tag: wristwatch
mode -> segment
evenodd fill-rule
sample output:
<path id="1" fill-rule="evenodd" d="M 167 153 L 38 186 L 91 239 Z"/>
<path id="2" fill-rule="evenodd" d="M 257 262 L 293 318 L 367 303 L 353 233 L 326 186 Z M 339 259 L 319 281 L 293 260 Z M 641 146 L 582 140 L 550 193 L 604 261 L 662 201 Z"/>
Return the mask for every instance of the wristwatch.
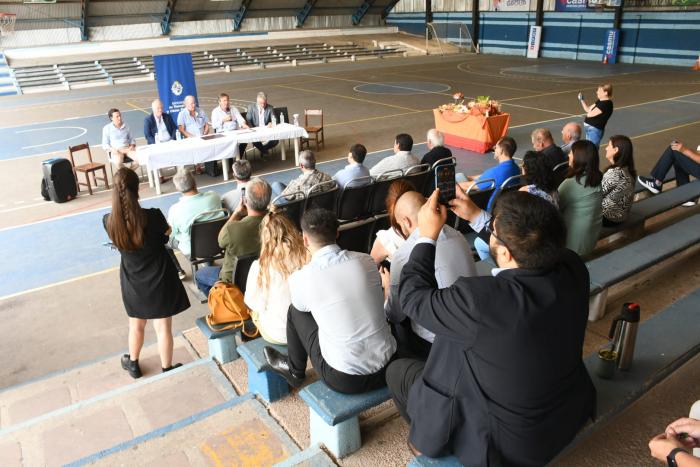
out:
<path id="1" fill-rule="evenodd" d="M 675 457 L 679 452 L 687 452 L 684 448 L 678 447 L 672 450 L 667 456 L 667 465 L 670 467 L 677 467 L 677 463 Z"/>

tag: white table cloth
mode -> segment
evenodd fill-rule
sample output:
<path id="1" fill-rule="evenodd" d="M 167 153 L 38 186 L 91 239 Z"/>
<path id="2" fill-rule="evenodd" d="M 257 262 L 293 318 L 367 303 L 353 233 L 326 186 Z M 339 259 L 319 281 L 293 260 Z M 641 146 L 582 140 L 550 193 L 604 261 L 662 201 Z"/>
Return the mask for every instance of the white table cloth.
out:
<path id="1" fill-rule="evenodd" d="M 161 194 L 160 183 L 157 170 L 168 167 L 202 164 L 206 162 L 232 158 L 236 151 L 238 144 L 278 140 L 282 141 L 292 139 L 294 143 L 295 155 L 295 165 L 298 165 L 299 147 L 299 137 L 308 138 L 308 134 L 304 128 L 287 123 L 282 123 L 272 127 L 259 127 L 220 133 L 221 137 L 206 139 L 199 137 L 137 147 L 136 156 L 139 163 L 148 167 L 149 184 L 156 187 L 157 194 Z M 228 180 L 228 164 L 223 163 L 223 170 L 224 180 Z M 281 144 L 281 159 L 286 160 L 285 144 Z"/>

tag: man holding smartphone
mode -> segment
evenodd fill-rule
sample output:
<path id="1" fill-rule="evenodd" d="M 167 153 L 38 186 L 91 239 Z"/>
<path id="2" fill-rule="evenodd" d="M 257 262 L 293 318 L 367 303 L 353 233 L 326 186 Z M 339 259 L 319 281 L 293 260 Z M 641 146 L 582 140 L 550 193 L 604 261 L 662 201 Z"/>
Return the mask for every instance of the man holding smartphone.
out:
<path id="1" fill-rule="evenodd" d="M 649 191 L 654 194 L 661 193 L 663 182 L 672 166 L 675 170 L 677 187 L 689 183 L 691 175 L 697 179 L 700 178 L 700 152 L 689 148 L 679 141 L 673 140 L 658 160 L 649 177 L 638 176 L 639 183 Z M 690 207 L 695 205 L 697 201 L 690 201 L 683 204 L 684 207 Z"/>

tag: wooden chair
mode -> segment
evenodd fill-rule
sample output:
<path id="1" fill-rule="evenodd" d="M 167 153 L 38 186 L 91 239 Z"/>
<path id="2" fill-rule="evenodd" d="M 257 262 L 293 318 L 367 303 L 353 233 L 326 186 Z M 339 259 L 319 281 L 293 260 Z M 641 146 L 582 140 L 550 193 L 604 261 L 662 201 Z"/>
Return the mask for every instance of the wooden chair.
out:
<path id="1" fill-rule="evenodd" d="M 92 173 L 94 180 L 95 187 L 97 188 L 98 184 L 98 180 L 104 182 L 105 188 L 109 190 L 109 186 L 106 171 L 106 165 L 102 163 L 97 163 L 93 162 L 90 147 L 88 143 L 85 143 L 80 145 L 68 147 L 69 155 L 78 187 L 78 191 L 80 191 L 80 185 L 86 185 L 91 196 L 93 193 L 90 178 L 90 174 Z M 76 165 L 73 154 L 87 149 L 87 153 L 89 162 L 81 165 Z M 78 172 L 85 174 L 86 183 L 79 182 Z M 95 173 L 101 170 L 104 176 L 100 179 Z"/>
<path id="2" fill-rule="evenodd" d="M 318 150 L 321 143 L 325 147 L 323 127 L 323 110 L 305 109 L 304 114 L 304 127 L 309 135 L 309 138 L 302 138 L 301 145 L 303 147 L 305 143 L 310 149 L 310 142 L 312 134 L 316 144 L 316 150 Z M 309 116 L 320 118 L 320 126 L 309 126 Z"/>

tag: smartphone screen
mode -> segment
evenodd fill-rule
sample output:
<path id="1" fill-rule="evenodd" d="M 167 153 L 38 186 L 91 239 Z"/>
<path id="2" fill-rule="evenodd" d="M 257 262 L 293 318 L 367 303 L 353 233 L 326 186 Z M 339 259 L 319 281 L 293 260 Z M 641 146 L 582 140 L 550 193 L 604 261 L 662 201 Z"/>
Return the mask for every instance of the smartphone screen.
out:
<path id="1" fill-rule="evenodd" d="M 455 188 L 455 165 L 442 165 L 435 168 L 435 186 L 440 190 L 439 201 L 441 204 L 448 205 L 448 202 L 456 197 Z"/>
<path id="2" fill-rule="evenodd" d="M 241 187 L 241 198 L 244 203 L 245 203 L 245 197 L 246 199 L 245 192 L 246 191 L 245 187 Z"/>

